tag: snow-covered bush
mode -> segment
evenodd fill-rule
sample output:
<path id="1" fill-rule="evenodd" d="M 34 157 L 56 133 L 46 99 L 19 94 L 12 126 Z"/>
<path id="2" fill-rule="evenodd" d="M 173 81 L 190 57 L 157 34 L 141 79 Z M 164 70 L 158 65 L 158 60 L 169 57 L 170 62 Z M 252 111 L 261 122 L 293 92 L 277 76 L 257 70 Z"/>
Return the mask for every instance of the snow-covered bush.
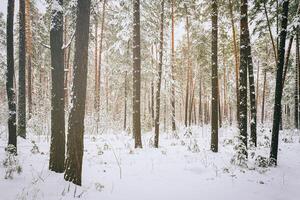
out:
<path id="1" fill-rule="evenodd" d="M 245 152 L 247 152 L 247 148 L 246 147 L 242 141 L 241 136 L 237 136 L 239 137 L 236 137 L 237 141 L 235 146 L 234 147 L 235 153 L 231 160 L 231 163 L 238 166 L 246 168 L 248 167 L 247 162 L 248 160 Z"/>
<path id="2" fill-rule="evenodd" d="M 31 150 L 32 155 L 33 154 L 37 154 L 40 153 L 39 149 L 35 141 L 31 141 L 33 145 L 32 149 Z"/>
<path id="3" fill-rule="evenodd" d="M 17 155 L 17 151 L 15 146 L 13 145 L 7 145 L 9 146 L 5 149 L 6 151 L 6 157 L 3 161 L 3 166 L 6 168 L 5 173 L 5 179 L 13 179 L 13 176 L 15 173 L 20 174 L 22 171 L 22 169 L 16 156 Z"/>
<path id="4" fill-rule="evenodd" d="M 267 168 L 268 166 L 268 162 L 269 164 L 268 158 L 264 157 L 265 156 L 258 155 L 255 160 L 255 166 L 262 168 Z"/>

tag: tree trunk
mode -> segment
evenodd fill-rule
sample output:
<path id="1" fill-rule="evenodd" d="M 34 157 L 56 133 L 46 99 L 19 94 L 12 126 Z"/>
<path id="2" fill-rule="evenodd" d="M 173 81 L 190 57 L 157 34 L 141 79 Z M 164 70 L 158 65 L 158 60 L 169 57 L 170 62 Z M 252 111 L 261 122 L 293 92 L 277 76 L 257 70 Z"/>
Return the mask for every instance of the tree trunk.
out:
<path id="1" fill-rule="evenodd" d="M 240 120 L 239 123 L 240 135 L 241 139 L 246 149 L 247 147 L 247 78 L 248 58 L 247 45 L 249 44 L 247 35 L 248 31 L 247 32 L 248 26 L 248 19 L 247 15 L 248 9 L 248 1 L 246 0 L 241 0 L 241 9 L 240 30 L 240 71 L 239 96 L 240 100 L 239 115 Z M 247 151 L 242 152 L 247 156 Z"/>
<path id="2" fill-rule="evenodd" d="M 100 98 L 101 94 L 101 77 L 102 57 L 103 47 L 104 33 L 105 19 L 106 1 L 108 0 L 103 0 L 102 18 L 101 25 L 100 40 L 99 49 L 98 70 L 97 77 L 98 75 L 98 80 L 96 80 L 97 84 L 98 84 L 97 89 L 98 87 L 98 92 L 96 93 L 97 101 L 96 99 L 97 107 L 97 124 L 99 123 L 100 117 L 100 106 L 101 102 Z"/>
<path id="3" fill-rule="evenodd" d="M 128 91 L 127 86 L 127 71 L 125 72 L 124 85 L 125 85 L 124 90 L 124 121 L 123 130 L 126 131 L 127 125 L 127 93 L 128 95 L 127 89 Z"/>
<path id="4" fill-rule="evenodd" d="M 155 126 L 155 130 L 154 147 L 157 148 L 158 148 L 159 140 L 159 134 L 160 116 L 160 95 L 162 74 L 163 56 L 163 51 L 164 29 L 164 0 L 162 0 L 161 3 L 161 13 L 160 32 L 160 39 L 159 44 L 160 42 L 159 59 L 158 74 L 158 78 L 156 94 L 156 111 Z"/>
<path id="5" fill-rule="evenodd" d="M 283 1 L 282 18 L 281 26 L 280 39 L 279 47 L 278 52 L 278 60 L 277 69 L 276 80 L 275 101 L 273 119 L 272 138 L 271 142 L 270 159 L 270 165 L 272 166 L 276 166 L 277 164 L 278 145 L 279 131 L 279 125 L 281 109 L 282 91 L 283 68 L 284 64 L 285 50 L 285 46 L 287 31 L 286 32 L 287 26 L 287 24 L 289 1 Z"/>
<path id="6" fill-rule="evenodd" d="M 212 83 L 212 87 L 211 118 L 211 131 L 212 129 L 211 136 L 211 150 L 214 152 L 218 152 L 218 105 L 218 95 L 219 97 L 218 90 L 219 92 L 218 85 L 218 7 L 217 0 L 213 0 L 212 3 L 212 33 L 212 58 L 211 56 L 212 62 L 212 79 L 211 77 Z"/>
<path id="7" fill-rule="evenodd" d="M 187 63 L 188 61 L 187 66 L 188 64 L 187 71 L 186 89 L 185 107 L 185 127 L 189 126 L 188 125 L 188 117 L 189 99 L 190 91 L 189 93 L 190 87 L 190 70 L 191 72 L 190 66 L 189 49 L 190 45 L 189 28 L 189 22 L 188 13 L 186 5 L 185 4 L 186 14 L 186 25 L 187 43 Z"/>
<path id="8" fill-rule="evenodd" d="M 264 76 L 263 89 L 262 103 L 261 118 L 261 123 L 264 124 L 264 116 L 265 110 L 264 112 L 265 108 L 265 101 L 266 85 L 267 71 L 265 68 L 264 72 Z"/>
<path id="9" fill-rule="evenodd" d="M 141 63 L 140 42 L 140 0 L 134 0 L 133 5 L 133 101 L 132 99 L 133 109 L 132 107 L 133 115 L 132 119 L 133 121 L 133 133 L 135 140 L 135 148 L 142 148 L 141 131 L 140 109 L 140 104 L 141 82 Z"/>
<path id="10" fill-rule="evenodd" d="M 176 129 L 175 116 L 176 112 L 175 105 L 175 47 L 174 42 L 175 38 L 174 34 L 175 30 L 174 9 L 175 0 L 172 0 L 172 6 L 171 10 L 172 14 L 172 36 L 171 42 L 172 60 L 171 62 L 172 66 L 171 65 L 172 75 L 171 94 L 171 106 L 172 112 L 171 116 L 172 126 L 172 131 L 175 131 Z"/>
<path id="11" fill-rule="evenodd" d="M 27 63 L 27 70 L 28 68 L 27 77 L 27 84 L 28 92 L 27 90 L 28 98 L 28 108 L 29 118 L 31 118 L 32 112 L 32 33 L 31 28 L 30 9 L 30 0 L 26 0 L 25 3 L 25 22 L 26 40 L 26 45 Z"/>
<path id="12" fill-rule="evenodd" d="M 26 40 L 25 19 L 25 0 L 19 0 L 19 8 L 20 6 L 19 15 L 19 75 L 18 106 L 18 135 L 24 138 L 26 138 L 26 68 L 25 70 L 26 64 Z"/>
<path id="13" fill-rule="evenodd" d="M 49 169 L 53 171 L 61 173 L 64 172 L 65 148 L 65 131 L 64 92 L 64 50 L 62 49 L 63 43 L 63 13 L 62 9 L 63 5 L 63 0 L 54 0 L 53 4 L 60 6 L 60 8 L 54 8 L 52 11 L 52 15 L 50 35 L 51 55 L 51 75 L 52 79 L 51 100 L 51 139 L 50 152 Z"/>
<path id="14" fill-rule="evenodd" d="M 239 94 L 239 59 L 237 43 L 236 37 L 236 33 L 234 21 L 233 10 L 232 2 L 233 1 L 229 0 L 229 5 L 230 13 L 231 23 L 233 38 L 234 54 L 235 60 L 235 64 L 236 86 L 236 96 L 237 100 L 236 104 L 237 108 L 237 121 L 239 124 L 239 99 L 240 101 Z"/>
<path id="15" fill-rule="evenodd" d="M 247 44 L 247 65 L 249 82 L 250 96 L 250 128 L 251 132 L 250 137 L 251 142 L 256 148 L 257 144 L 257 129 L 256 131 L 257 125 L 257 118 L 256 103 L 256 99 L 255 86 L 253 68 L 253 62 L 252 57 L 251 46 L 249 30 L 248 23 L 248 18 L 247 21 L 247 26 L 246 30 Z"/>
<path id="16" fill-rule="evenodd" d="M 87 85 L 87 74 L 88 52 L 89 33 L 90 13 L 90 0 L 86 0 L 84 1 L 78 0 L 77 9 L 76 27 L 75 38 L 75 44 L 74 67 L 73 76 L 72 99 L 72 103 L 73 105 L 70 112 L 69 121 L 68 131 L 67 150 L 67 154 L 65 164 L 65 170 L 64 179 L 73 183 L 77 185 L 81 185 L 82 164 L 83 152 L 84 147 L 83 146 L 84 123 L 85 111 L 86 89 Z"/>
<path id="17" fill-rule="evenodd" d="M 296 62 L 295 85 L 295 100 L 294 118 L 295 128 L 298 129 L 299 129 L 299 63 L 299 36 L 297 31 L 296 38 Z"/>
<path id="18" fill-rule="evenodd" d="M 99 93 L 98 95 L 99 91 L 98 84 L 99 86 L 98 79 L 98 48 L 98 20 L 96 16 L 95 19 L 95 44 L 94 57 L 95 73 L 95 83 L 94 100 L 94 108 L 96 112 L 97 116 L 99 114 L 98 111 L 99 101 L 98 103 Z"/>
<path id="19" fill-rule="evenodd" d="M 6 39 L 7 47 L 7 61 L 6 82 L 6 87 L 8 103 L 9 116 L 8 119 L 8 131 L 9 135 L 8 140 L 8 145 L 13 145 L 17 147 L 16 123 L 16 104 L 15 100 L 14 79 L 14 39 L 13 35 L 14 21 L 14 13 L 15 1 L 13 0 L 8 0 L 7 15 L 7 35 Z"/>

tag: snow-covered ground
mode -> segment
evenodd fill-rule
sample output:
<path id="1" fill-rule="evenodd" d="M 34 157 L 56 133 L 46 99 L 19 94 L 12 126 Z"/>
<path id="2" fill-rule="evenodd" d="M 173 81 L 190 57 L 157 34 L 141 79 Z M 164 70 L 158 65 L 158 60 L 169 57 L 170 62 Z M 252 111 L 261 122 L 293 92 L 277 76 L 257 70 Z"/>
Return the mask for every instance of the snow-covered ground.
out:
<path id="1" fill-rule="evenodd" d="M 19 139 L 18 146 L 18 159 L 22 169 L 21 174 L 14 174 L 13 179 L 4 179 L 6 168 L 1 164 L 6 156 L 4 149 L 6 145 L 6 135 L 4 131 L 4 127 L 0 128 L 0 158 L 1 162 L 0 169 L 0 199 L 7 200 L 26 199 L 30 200 L 37 199 L 49 199 L 53 200 L 64 199 L 85 199 L 92 200 L 96 199 L 111 200 L 165 200 L 169 199 L 176 200 L 186 199 L 191 200 L 223 200 L 227 199 L 260 200 L 298 200 L 300 195 L 300 152 L 299 133 L 295 131 L 285 131 L 281 134 L 278 167 L 274 168 L 259 168 L 253 162 L 258 155 L 269 157 L 269 141 L 270 133 L 267 129 L 259 131 L 259 146 L 255 152 L 251 150 L 249 154 L 248 168 L 242 168 L 230 163 L 234 153 L 234 136 L 238 133 L 235 128 L 228 127 L 220 129 L 219 153 L 213 153 L 209 150 L 210 140 L 210 134 L 209 127 L 193 127 L 191 135 L 187 135 L 183 129 L 176 135 L 169 133 L 163 133 L 160 138 L 160 149 L 151 148 L 153 137 L 151 133 L 143 134 L 143 149 L 134 149 L 132 137 L 123 132 L 106 131 L 101 135 L 85 135 L 85 145 L 83 167 L 83 186 L 79 187 L 64 181 L 63 174 L 57 174 L 48 170 L 49 150 L 49 139 L 45 136 L 35 136 L 31 134 L 27 140 Z M 39 150 L 33 148 L 35 142 Z"/>

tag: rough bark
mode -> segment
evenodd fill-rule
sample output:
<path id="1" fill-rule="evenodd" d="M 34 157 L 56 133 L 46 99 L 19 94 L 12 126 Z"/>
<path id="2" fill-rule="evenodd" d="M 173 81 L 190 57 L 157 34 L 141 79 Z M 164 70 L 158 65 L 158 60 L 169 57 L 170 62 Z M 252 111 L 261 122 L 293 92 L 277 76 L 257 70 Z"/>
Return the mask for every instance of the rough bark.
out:
<path id="1" fill-rule="evenodd" d="M 277 164 L 278 147 L 279 131 L 279 126 L 281 110 L 282 90 L 283 69 L 284 63 L 285 51 L 285 47 L 287 31 L 286 32 L 287 26 L 288 16 L 289 2 L 290 1 L 287 0 L 283 1 L 282 18 L 280 36 L 280 40 L 278 52 L 278 56 L 277 71 L 276 78 L 275 97 L 275 101 L 273 119 L 272 137 L 271 141 L 270 160 L 270 165 L 272 166 L 276 166 Z"/>
<path id="2" fill-rule="evenodd" d="M 7 46 L 7 61 L 6 82 L 6 87 L 8 103 L 8 109 L 9 113 L 8 122 L 8 145 L 13 145 L 17 147 L 16 123 L 16 104 L 15 100 L 14 79 L 14 39 L 13 35 L 14 21 L 14 13 L 15 1 L 13 0 L 8 0 L 7 15 L 7 34 L 6 38 Z"/>
<path id="3" fill-rule="evenodd" d="M 81 185 L 82 163 L 84 145 L 83 140 L 84 128 L 85 106 L 86 95 L 87 77 L 88 50 L 89 34 L 90 12 L 90 0 L 86 0 L 84 1 L 78 0 L 77 9 L 75 43 L 74 68 L 73 73 L 72 101 L 72 107 L 70 113 L 69 119 L 67 147 L 67 155 L 65 163 L 65 169 L 64 179 L 68 181 L 72 182 L 77 185 Z"/>
<path id="4" fill-rule="evenodd" d="M 211 12 L 212 12 L 211 16 L 212 24 L 212 51 L 211 55 L 212 65 L 212 78 L 211 76 L 212 84 L 212 90 L 211 111 L 211 131 L 212 129 L 211 136 L 211 150 L 214 152 L 218 152 L 218 106 L 219 108 L 218 101 L 218 95 L 219 97 L 218 90 L 218 38 L 218 7 L 217 0 L 212 0 L 212 8 Z"/>
<path id="5" fill-rule="evenodd" d="M 174 34 L 175 30 L 174 9 L 175 0 L 172 0 L 172 6 L 171 10 L 172 14 L 172 36 L 171 43 L 172 59 L 171 64 L 172 64 L 171 68 L 172 72 L 172 77 L 171 94 L 171 107 L 172 111 L 171 116 L 172 127 L 172 131 L 175 131 L 176 129 L 175 117 L 176 112 L 175 103 L 175 48 L 174 41 L 175 37 Z"/>
<path id="6" fill-rule="evenodd" d="M 133 118 L 132 116 L 133 124 L 133 133 L 135 140 L 135 148 L 142 148 L 141 131 L 140 109 L 140 105 L 141 83 L 141 68 L 140 37 L 140 0 L 134 0 L 133 5 L 133 97 L 132 101 L 133 111 Z"/>
<path id="7" fill-rule="evenodd" d="M 24 138 L 26 138 L 26 40 L 25 19 L 25 0 L 19 0 L 19 79 L 18 100 L 18 135 Z"/>
<path id="8" fill-rule="evenodd" d="M 64 92 L 64 50 L 62 49 L 63 43 L 63 13 L 62 9 L 52 9 L 51 26 L 50 35 L 51 57 L 51 75 L 52 79 L 51 98 L 51 137 L 50 152 L 49 169 L 53 171 L 61 173 L 64 172 L 65 148 L 65 131 Z M 63 4 L 63 0 L 54 0 L 56 5 L 58 5 L 62 8 Z"/>
<path id="9" fill-rule="evenodd" d="M 239 109 L 239 118 L 240 118 L 239 122 L 240 136 L 241 140 L 246 148 L 247 148 L 247 80 L 248 56 L 247 48 L 248 44 L 247 34 L 248 22 L 247 11 L 248 13 L 248 1 L 246 0 L 241 0 L 241 8 L 240 29 L 240 73 L 239 78 L 240 76 L 239 89 L 239 95 L 240 101 L 239 99 L 240 104 Z M 247 156 L 247 151 L 242 152 Z"/>

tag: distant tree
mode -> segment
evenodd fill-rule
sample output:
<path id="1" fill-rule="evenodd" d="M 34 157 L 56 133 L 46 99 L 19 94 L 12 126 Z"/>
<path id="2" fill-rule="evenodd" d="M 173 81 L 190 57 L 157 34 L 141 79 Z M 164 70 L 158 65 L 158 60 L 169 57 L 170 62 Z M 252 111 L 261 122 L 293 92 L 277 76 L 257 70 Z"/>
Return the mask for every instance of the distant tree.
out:
<path id="1" fill-rule="evenodd" d="M 53 171 L 61 173 L 64 172 L 65 148 L 65 129 L 64 92 L 64 60 L 63 39 L 63 0 L 54 0 L 52 6 L 51 28 L 50 33 L 51 59 L 51 66 L 52 64 L 51 73 L 52 78 L 51 101 L 51 139 L 50 152 L 49 169 Z"/>
<path id="2" fill-rule="evenodd" d="M 212 50 L 211 54 L 212 70 L 212 74 L 211 78 L 212 82 L 212 91 L 211 110 L 211 150 L 214 152 L 218 152 L 218 119 L 219 103 L 218 98 L 219 100 L 218 79 L 218 5 L 217 0 L 212 0 L 211 4 L 211 8 L 212 32 Z"/>
<path id="3" fill-rule="evenodd" d="M 72 106 L 69 117 L 69 121 L 67 140 L 67 152 L 65 164 L 65 172 L 64 176 L 65 180 L 72 182 L 77 185 L 81 185 L 82 166 L 83 152 L 83 146 L 84 124 L 86 96 L 87 78 L 88 50 L 89 35 L 90 13 L 90 7 L 91 1 L 89 0 L 81 1 L 83 0 L 77 0 L 77 13 L 76 22 L 75 43 L 74 67 L 73 76 L 72 99 Z"/>
<path id="4" fill-rule="evenodd" d="M 133 124 L 133 133 L 135 140 L 135 148 L 142 148 L 141 131 L 140 107 L 141 85 L 141 55 L 140 51 L 141 47 L 140 40 L 140 1 L 138 0 L 134 0 L 133 5 L 133 98 L 132 102 L 133 108 L 133 118 L 132 116 Z"/>
<path id="5" fill-rule="evenodd" d="M 24 138 L 26 138 L 26 68 L 25 70 L 26 64 L 26 40 L 25 19 L 25 0 L 19 0 L 19 80 L 18 101 L 18 135 Z"/>
<path id="6" fill-rule="evenodd" d="M 6 39 L 7 49 L 7 61 L 6 82 L 6 87 L 8 103 L 9 116 L 8 121 L 8 130 L 9 136 L 8 141 L 8 145 L 14 145 L 16 148 L 17 146 L 16 121 L 16 104 L 15 100 L 14 81 L 14 39 L 13 35 L 14 19 L 14 13 L 15 1 L 13 0 L 8 0 L 7 15 L 7 35 Z"/>
<path id="7" fill-rule="evenodd" d="M 160 38 L 159 45 L 160 43 L 159 57 L 158 76 L 157 88 L 156 95 L 156 109 L 155 126 L 155 130 L 154 147 L 158 148 L 159 140 L 159 136 L 160 118 L 160 101 L 161 93 L 160 95 L 162 74 L 163 56 L 163 52 L 164 26 L 164 0 L 161 0 L 161 13 L 160 32 Z"/>

